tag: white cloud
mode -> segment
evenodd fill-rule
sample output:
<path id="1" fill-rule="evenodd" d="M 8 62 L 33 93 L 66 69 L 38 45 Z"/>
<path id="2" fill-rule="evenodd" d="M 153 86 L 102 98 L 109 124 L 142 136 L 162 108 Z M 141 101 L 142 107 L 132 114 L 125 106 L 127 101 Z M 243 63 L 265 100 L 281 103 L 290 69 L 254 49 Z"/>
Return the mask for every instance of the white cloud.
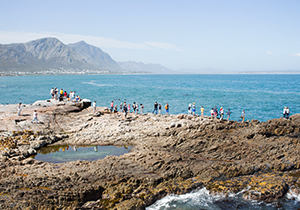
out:
<path id="1" fill-rule="evenodd" d="M 270 51 L 266 53 L 269 55 L 272 55 L 274 53 Z"/>
<path id="2" fill-rule="evenodd" d="M 185 51 L 179 48 L 173 44 L 166 43 L 156 42 L 143 42 L 146 44 L 152 47 L 160 49 L 171 50 L 184 52 L 182 51 Z"/>
<path id="3" fill-rule="evenodd" d="M 3 44 L 19 43 L 28 42 L 37 39 L 48 37 L 53 37 L 57 38 L 65 44 L 74 43 L 78 42 L 83 40 L 89 44 L 102 48 L 110 48 L 133 49 L 146 50 L 161 49 L 178 51 L 182 51 L 176 46 L 172 44 L 167 43 L 153 42 L 135 43 L 117 40 L 109 38 L 93 36 L 89 36 L 73 34 L 55 33 L 50 32 L 36 33 L 12 32 L 0 31 L 0 43 Z"/>
<path id="4" fill-rule="evenodd" d="M 291 56 L 300 56 L 300 53 L 292 53 Z"/>

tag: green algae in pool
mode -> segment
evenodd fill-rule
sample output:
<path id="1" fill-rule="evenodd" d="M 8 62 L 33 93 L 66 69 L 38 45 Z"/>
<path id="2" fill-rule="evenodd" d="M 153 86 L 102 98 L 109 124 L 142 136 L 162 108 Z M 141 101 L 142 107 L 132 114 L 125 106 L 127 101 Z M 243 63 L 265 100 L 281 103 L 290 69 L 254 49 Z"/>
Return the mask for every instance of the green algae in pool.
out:
<path id="1" fill-rule="evenodd" d="M 94 161 L 96 160 L 105 158 L 107 156 L 112 155 L 117 156 L 122 155 L 129 152 L 132 147 L 128 147 L 104 146 L 79 146 L 65 145 L 63 146 L 50 146 L 44 147 L 37 151 L 39 153 L 38 154 L 34 156 L 34 159 L 47 162 L 56 163 L 61 163 L 75 161 L 79 160 Z"/>

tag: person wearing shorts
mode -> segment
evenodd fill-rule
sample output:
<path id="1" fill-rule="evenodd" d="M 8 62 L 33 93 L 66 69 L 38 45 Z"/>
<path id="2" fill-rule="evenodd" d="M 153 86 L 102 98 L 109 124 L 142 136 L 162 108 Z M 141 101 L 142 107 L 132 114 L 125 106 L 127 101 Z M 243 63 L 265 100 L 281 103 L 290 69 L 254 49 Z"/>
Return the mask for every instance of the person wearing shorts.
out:
<path id="1" fill-rule="evenodd" d="M 113 112 L 114 106 L 114 102 L 112 100 L 111 105 L 111 112 Z"/>
<path id="2" fill-rule="evenodd" d="M 195 102 L 193 102 L 192 109 L 193 116 L 195 116 L 196 109 Z"/>
<path id="3" fill-rule="evenodd" d="M 213 113 L 215 113 L 213 107 L 210 112 L 211 113 L 211 117 L 214 118 L 215 114 Z"/>
<path id="4" fill-rule="evenodd" d="M 227 114 L 227 120 L 229 123 L 230 117 L 231 112 L 230 109 L 228 109 Z"/>
<path id="5" fill-rule="evenodd" d="M 166 115 L 169 115 L 169 107 L 168 102 L 165 107 L 166 111 Z"/>

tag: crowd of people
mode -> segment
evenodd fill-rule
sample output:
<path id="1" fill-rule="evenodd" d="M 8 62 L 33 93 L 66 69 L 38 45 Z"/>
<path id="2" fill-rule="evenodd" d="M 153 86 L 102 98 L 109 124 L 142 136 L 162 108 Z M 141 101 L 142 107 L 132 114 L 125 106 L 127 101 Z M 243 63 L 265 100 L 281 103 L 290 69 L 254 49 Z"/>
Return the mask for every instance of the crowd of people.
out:
<path id="1" fill-rule="evenodd" d="M 134 101 L 132 105 L 130 104 L 127 105 L 126 102 L 120 104 L 120 110 L 118 110 L 118 105 L 115 104 L 112 100 L 110 104 L 110 109 L 111 113 L 115 113 L 122 112 L 126 118 L 128 113 L 141 114 L 143 114 L 144 106 L 143 104 L 139 104 L 135 102 Z M 222 106 L 218 111 L 218 109 L 215 105 L 215 107 L 211 109 L 210 113 L 212 118 L 217 119 L 223 120 L 224 118 L 224 110 Z M 153 109 L 152 114 L 156 114 L 161 115 L 162 113 L 162 108 L 163 106 L 157 102 L 155 102 L 153 106 Z M 196 107 L 195 102 L 188 104 L 188 115 L 192 115 L 195 116 L 196 114 Z M 164 105 L 165 113 L 166 115 L 170 115 L 170 107 L 168 103 L 166 103 L 165 107 Z M 245 110 L 243 110 L 241 114 L 240 121 L 244 122 L 245 118 Z M 231 113 L 230 109 L 228 109 L 226 113 L 227 115 L 227 122 L 228 120 L 229 122 Z M 204 113 L 205 109 L 202 105 L 200 110 L 201 112 L 201 117 L 204 117 Z M 94 111 L 95 113 L 95 102 L 93 103 Z"/>
<path id="2" fill-rule="evenodd" d="M 123 112 L 124 116 L 126 117 L 128 113 L 141 114 L 143 114 L 144 106 L 143 104 L 139 104 L 135 102 L 134 101 L 132 105 L 130 104 L 127 105 L 126 102 L 120 104 L 120 112 Z M 222 106 L 219 110 L 216 105 L 213 109 L 212 107 L 210 111 L 210 116 L 214 119 L 225 120 L 224 116 L 226 113 L 227 117 L 226 120 L 230 122 L 230 117 L 232 113 L 230 109 L 229 108 L 226 112 Z M 162 113 L 162 108 L 163 106 L 157 102 L 155 102 L 153 106 L 154 106 L 152 113 L 153 114 L 157 114 L 161 115 Z M 196 114 L 196 106 L 194 101 L 193 103 L 189 103 L 188 108 L 188 115 L 192 115 L 195 116 Z M 118 106 L 114 104 L 114 101 L 111 101 L 110 108 L 111 113 L 118 113 Z M 283 113 L 283 117 L 287 119 L 289 119 L 289 117 L 290 111 L 288 107 L 284 107 Z M 244 122 L 245 120 L 246 114 L 245 110 L 242 110 L 240 117 L 238 121 L 240 122 Z M 166 115 L 170 115 L 169 105 L 167 102 L 164 108 L 165 108 L 165 113 Z M 204 113 L 205 109 L 202 105 L 200 110 L 201 114 L 200 117 L 204 117 Z"/>
<path id="3" fill-rule="evenodd" d="M 141 103 L 133 102 L 133 105 L 125 103 L 120 103 L 119 110 L 118 109 L 118 105 L 111 101 L 110 105 L 110 109 L 111 113 L 116 113 L 120 112 L 123 113 L 125 119 L 129 113 L 138 114 L 144 114 L 144 105 Z M 75 97 L 75 91 L 70 91 L 69 95 L 68 93 L 61 88 L 59 92 L 57 87 L 50 89 L 51 98 L 56 100 L 63 101 L 65 100 L 70 101 L 81 101 L 80 96 L 76 95 Z M 219 110 L 216 106 L 210 110 L 210 116 L 215 119 L 223 120 L 225 112 L 222 106 Z M 194 101 L 193 103 L 189 103 L 188 108 L 188 115 L 196 116 L 196 106 Z M 162 115 L 162 105 L 155 101 L 154 106 L 152 113 Z M 289 107 L 284 107 L 283 112 L 283 118 L 289 119 L 290 112 Z M 244 122 L 246 114 L 245 110 L 243 110 L 240 116 L 239 122 Z M 170 108 L 168 102 L 164 107 L 166 115 L 170 115 Z M 37 116 L 37 112 L 38 111 L 34 110 L 32 122 L 36 121 L 37 124 L 38 122 Z M 229 108 L 226 112 L 227 118 L 225 120 L 230 121 L 231 110 Z M 22 115 L 21 114 L 22 103 L 18 103 L 18 116 Z M 201 114 L 200 117 L 204 117 L 204 113 L 205 109 L 202 105 L 200 110 Z M 96 101 L 94 101 L 92 105 L 94 114 L 96 111 Z"/>
<path id="4" fill-rule="evenodd" d="M 50 91 L 51 98 L 56 100 L 63 101 L 65 100 L 70 101 L 76 102 L 77 101 L 81 101 L 81 97 L 78 95 L 75 96 L 75 91 L 71 91 L 68 93 L 62 89 L 60 89 L 60 92 L 56 86 L 54 89 L 53 87 Z"/>
<path id="5" fill-rule="evenodd" d="M 118 111 L 118 105 L 113 102 L 115 101 L 111 101 L 110 105 L 110 109 L 111 113 L 115 113 L 122 112 L 124 115 L 125 118 L 129 112 L 130 114 L 131 112 L 135 114 L 143 114 L 144 110 L 144 105 L 142 104 L 139 105 L 139 104 L 135 102 L 134 101 L 132 105 L 125 102 L 123 104 L 121 101 L 119 108 L 120 108 Z"/>
<path id="6" fill-rule="evenodd" d="M 52 99 L 62 101 L 66 101 L 64 100 L 76 102 L 77 101 L 81 101 L 81 100 L 80 96 L 76 95 L 75 97 L 75 91 L 70 91 L 69 95 L 65 90 L 64 92 L 61 88 L 59 92 L 57 87 L 50 89 L 50 94 Z M 35 120 L 36 122 L 36 124 L 38 124 L 38 120 L 37 115 L 38 117 L 37 110 L 34 110 L 33 115 L 33 120 L 31 122 L 32 124 Z M 18 116 L 21 116 L 22 104 L 23 103 L 19 103 L 18 108 Z M 94 108 L 94 112 L 96 109 L 97 108 Z M 93 106 L 96 107 L 96 104 Z"/>

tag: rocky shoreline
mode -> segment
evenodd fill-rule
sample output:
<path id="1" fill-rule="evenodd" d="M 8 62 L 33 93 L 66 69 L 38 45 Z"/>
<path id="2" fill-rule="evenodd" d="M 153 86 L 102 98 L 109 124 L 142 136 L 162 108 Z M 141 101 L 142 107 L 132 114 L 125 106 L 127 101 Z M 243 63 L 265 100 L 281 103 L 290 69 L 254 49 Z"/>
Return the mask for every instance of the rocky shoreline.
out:
<path id="1" fill-rule="evenodd" d="M 148 114 L 138 115 L 130 114 L 126 119 L 122 119 L 122 115 L 110 114 L 108 109 L 104 107 L 97 107 L 98 112 L 93 115 L 93 109 L 83 103 L 61 102 L 47 100 L 24 106 L 22 110 L 22 116 L 17 116 L 17 105 L 0 105 L 0 209 L 7 209 L 143 209 L 170 193 L 181 194 L 190 192 L 201 187 L 205 187 L 213 194 L 227 195 L 232 192 L 242 192 L 244 199 L 261 200 L 267 202 L 275 202 L 290 192 L 299 194 L 300 182 L 300 114 L 292 115 L 289 120 L 283 118 L 260 122 L 254 119 L 250 122 L 220 121 L 206 117 L 190 116 L 182 114 L 169 116 Z M 120 156 L 108 156 L 103 159 L 95 161 L 76 161 L 57 164 L 39 161 L 30 157 L 40 148 L 52 144 L 71 145 L 96 145 L 133 146 L 130 152 Z M 39 124 L 31 124 L 32 113 L 35 108 L 38 112 Z"/>

